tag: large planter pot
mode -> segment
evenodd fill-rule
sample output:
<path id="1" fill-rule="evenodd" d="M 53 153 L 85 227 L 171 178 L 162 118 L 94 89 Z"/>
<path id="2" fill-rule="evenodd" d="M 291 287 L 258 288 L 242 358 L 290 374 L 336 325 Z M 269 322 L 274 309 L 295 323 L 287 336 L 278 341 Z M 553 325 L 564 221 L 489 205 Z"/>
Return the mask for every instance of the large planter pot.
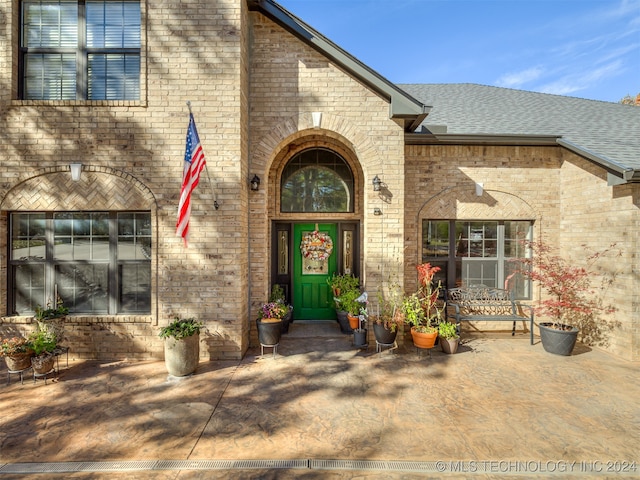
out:
<path id="1" fill-rule="evenodd" d="M 363 347 L 367 346 L 367 329 L 357 329 L 355 330 L 354 331 L 354 345 L 357 347 Z"/>
<path id="2" fill-rule="evenodd" d="M 452 339 L 448 339 L 440 336 L 439 341 L 441 348 L 444 353 L 451 354 L 455 354 L 458 348 L 460 339 L 458 338 Z"/>
<path id="3" fill-rule="evenodd" d="M 26 352 L 28 353 L 23 353 L 4 357 L 7 367 L 9 371 L 21 371 L 26 369 L 31 366 L 31 358 L 33 354 L 30 352 Z"/>
<path id="4" fill-rule="evenodd" d="M 433 348 L 435 344 L 438 335 L 436 331 L 432 333 L 426 333 L 416 332 L 415 327 L 411 327 L 411 332 L 412 338 L 414 345 L 418 348 L 422 348 L 426 349 Z"/>
<path id="5" fill-rule="evenodd" d="M 287 313 L 286 313 L 282 319 L 281 328 L 282 333 L 288 333 L 290 325 L 293 320 L 292 319 L 292 315 L 293 311 L 292 307 L 288 307 Z"/>
<path id="6" fill-rule="evenodd" d="M 32 357 L 31 360 L 31 365 L 35 374 L 45 375 L 53 370 L 55 360 L 55 356 L 50 353 L 45 353 L 40 355 Z"/>
<path id="7" fill-rule="evenodd" d="M 544 350 L 550 353 L 560 355 L 567 356 L 571 355 L 577 339 L 577 335 L 579 331 L 576 327 L 565 325 L 560 325 L 560 329 L 552 327 L 553 323 L 540 323 L 539 325 L 541 341 Z"/>
<path id="8" fill-rule="evenodd" d="M 65 330 L 64 326 L 66 321 L 66 315 L 61 317 L 51 318 L 44 320 L 38 320 L 38 329 L 45 332 L 50 334 L 55 337 L 57 345 L 63 343 Z"/>
<path id="9" fill-rule="evenodd" d="M 273 346 L 278 345 L 281 338 L 282 331 L 281 320 L 270 321 L 262 319 L 257 319 L 256 322 L 259 341 L 262 346 Z"/>
<path id="10" fill-rule="evenodd" d="M 397 329 L 393 331 L 385 328 L 384 324 L 380 323 L 374 323 L 373 326 L 374 333 L 377 343 L 385 345 L 389 345 L 394 343 L 397 335 Z"/>
<path id="11" fill-rule="evenodd" d="M 195 334 L 188 337 L 178 340 L 172 337 L 166 337 L 164 345 L 165 365 L 169 374 L 178 377 L 186 376 L 192 374 L 197 368 L 199 361 L 199 334 Z"/>
<path id="12" fill-rule="evenodd" d="M 337 320 L 340 326 L 341 332 L 345 334 L 349 334 L 353 333 L 353 330 L 350 325 L 347 316 L 347 312 L 342 310 L 337 310 L 336 312 L 337 316 Z"/>

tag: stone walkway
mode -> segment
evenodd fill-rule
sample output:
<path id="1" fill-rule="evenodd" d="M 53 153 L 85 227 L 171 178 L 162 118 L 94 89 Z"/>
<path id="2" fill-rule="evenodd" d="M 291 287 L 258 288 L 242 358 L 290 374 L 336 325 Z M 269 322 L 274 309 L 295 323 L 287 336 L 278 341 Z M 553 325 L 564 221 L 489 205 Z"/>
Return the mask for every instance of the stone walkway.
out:
<path id="1" fill-rule="evenodd" d="M 364 351 L 353 348 L 350 336 L 340 334 L 336 324 L 312 327 L 294 321 L 289 334 L 284 336 L 276 358 L 252 348 L 241 362 L 203 362 L 194 375 L 183 379 L 168 377 L 162 362 L 71 362 L 54 382 L 25 378 L 24 385 L 15 377 L 0 385 L 0 478 L 169 478 L 173 479 L 236 478 L 431 478 L 443 477 L 519 478 L 535 476 L 577 478 L 586 474 L 608 478 L 640 477 L 640 363 L 625 362 L 600 351 L 579 347 L 571 358 L 547 354 L 538 343 L 531 347 L 527 334 L 468 334 L 456 355 L 445 355 L 437 349 L 419 356 L 411 345 L 401 345 L 397 351 L 375 354 L 375 345 Z"/>

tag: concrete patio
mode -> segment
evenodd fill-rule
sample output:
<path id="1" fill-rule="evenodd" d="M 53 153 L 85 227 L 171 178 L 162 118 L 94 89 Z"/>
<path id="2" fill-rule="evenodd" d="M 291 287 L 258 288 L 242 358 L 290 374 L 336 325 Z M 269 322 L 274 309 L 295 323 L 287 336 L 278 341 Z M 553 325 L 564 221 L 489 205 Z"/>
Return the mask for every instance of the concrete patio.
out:
<path id="1" fill-rule="evenodd" d="M 52 382 L 26 376 L 22 385 L 15 374 L 7 386 L 6 369 L 0 370 L 0 478 L 158 478 L 162 479 L 237 478 L 411 478 L 440 477 L 519 478 L 535 476 L 625 478 L 640 477 L 640 366 L 579 345 L 571 358 L 548 355 L 539 343 L 530 346 L 528 334 L 465 333 L 459 353 L 447 356 L 436 349 L 419 355 L 409 343 L 377 355 L 373 345 L 365 351 L 353 348 L 350 336 L 340 334 L 336 322 L 317 324 L 294 322 L 274 357 L 252 348 L 241 362 L 202 362 L 194 376 L 179 379 L 167 376 L 163 362 L 70 362 L 67 369 L 62 356 L 60 375 Z"/>

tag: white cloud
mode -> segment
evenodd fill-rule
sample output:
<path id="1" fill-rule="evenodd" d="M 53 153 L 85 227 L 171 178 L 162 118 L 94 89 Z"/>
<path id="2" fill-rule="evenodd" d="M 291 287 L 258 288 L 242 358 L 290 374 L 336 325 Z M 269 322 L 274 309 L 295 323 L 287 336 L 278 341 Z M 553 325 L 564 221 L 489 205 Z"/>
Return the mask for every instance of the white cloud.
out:
<path id="1" fill-rule="evenodd" d="M 576 71 L 561 77 L 554 81 L 536 88 L 539 92 L 561 95 L 567 95 L 578 91 L 587 89 L 604 79 L 615 76 L 624 70 L 622 61 L 617 60 L 601 67 L 590 70 Z"/>
<path id="2" fill-rule="evenodd" d="M 514 88 L 518 88 L 526 84 L 536 80 L 542 76 L 544 72 L 543 68 L 539 67 L 533 67 L 522 71 L 509 73 L 502 76 L 496 81 L 496 85 L 503 87 Z"/>

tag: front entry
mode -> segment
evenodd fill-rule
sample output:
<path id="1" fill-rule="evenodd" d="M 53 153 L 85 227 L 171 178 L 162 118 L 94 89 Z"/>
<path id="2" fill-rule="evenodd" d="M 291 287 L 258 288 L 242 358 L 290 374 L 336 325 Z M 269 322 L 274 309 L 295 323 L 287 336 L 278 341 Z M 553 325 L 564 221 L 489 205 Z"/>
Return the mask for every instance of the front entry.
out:
<path id="1" fill-rule="evenodd" d="M 293 306 L 293 318 L 301 320 L 324 320 L 336 318 L 332 293 L 327 280 L 333 273 L 359 275 L 359 223 L 351 221 L 338 221 L 337 223 L 281 222 L 273 222 L 271 246 L 271 286 L 278 284 L 285 291 L 285 300 Z"/>
<path id="2" fill-rule="evenodd" d="M 326 280 L 336 271 L 338 254 L 337 241 L 337 224 L 294 224 L 293 240 L 293 291 L 294 319 L 311 320 L 318 320 L 335 319 L 335 311 L 332 293 Z"/>

